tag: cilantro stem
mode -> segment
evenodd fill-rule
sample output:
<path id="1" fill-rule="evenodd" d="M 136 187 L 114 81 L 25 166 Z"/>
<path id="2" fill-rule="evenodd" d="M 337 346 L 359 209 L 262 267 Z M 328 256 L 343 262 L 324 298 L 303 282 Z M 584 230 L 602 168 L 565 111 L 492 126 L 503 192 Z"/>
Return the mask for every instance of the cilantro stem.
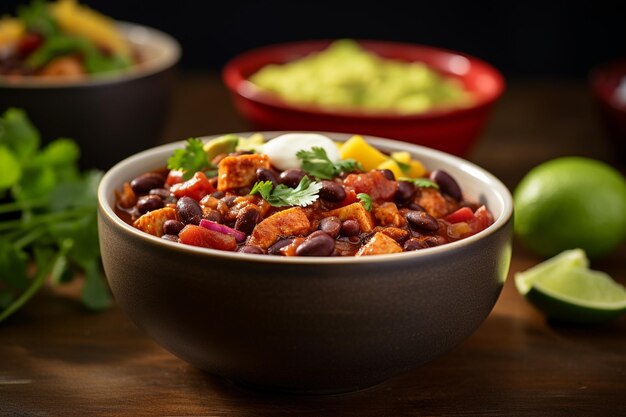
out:
<path id="1" fill-rule="evenodd" d="M 27 246 L 31 243 L 35 241 L 47 233 L 47 229 L 43 228 L 38 228 L 31 231 L 14 242 L 13 244 L 17 249 L 21 249 Z"/>
<path id="2" fill-rule="evenodd" d="M 0 322 L 1 322 L 23 306 L 43 285 L 48 275 L 54 266 L 61 254 L 57 254 L 44 268 L 39 269 L 30 286 L 11 304 L 0 313 Z"/>
<path id="3" fill-rule="evenodd" d="M 69 210 L 38 215 L 27 221 L 20 219 L 7 221 L 0 223 L 0 231 L 8 231 L 16 229 L 26 229 L 53 221 L 58 221 L 73 218 L 74 216 L 78 216 L 93 212 L 95 208 L 91 207 L 81 207 Z"/>
<path id="4" fill-rule="evenodd" d="M 45 206 L 49 203 L 47 199 L 33 199 L 35 200 L 16 201 L 0 205 L 0 214 L 21 211 L 25 209 L 39 208 Z"/>

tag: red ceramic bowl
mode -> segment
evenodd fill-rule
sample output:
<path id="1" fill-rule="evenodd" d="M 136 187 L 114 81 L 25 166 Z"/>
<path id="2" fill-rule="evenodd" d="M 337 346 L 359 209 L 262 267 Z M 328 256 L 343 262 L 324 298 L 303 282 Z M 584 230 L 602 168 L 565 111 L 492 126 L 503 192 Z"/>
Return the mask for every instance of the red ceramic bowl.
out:
<path id="1" fill-rule="evenodd" d="M 626 75 L 626 57 L 601 64 L 592 69 L 589 75 L 589 79 L 591 90 L 600 110 L 600 114 L 608 135 L 609 140 L 616 153 L 617 160 L 626 164 L 626 96 L 622 101 L 617 98 L 616 91 Z"/>
<path id="2" fill-rule="evenodd" d="M 444 110 L 435 110 L 417 114 L 376 114 L 371 112 L 347 111 L 329 111 L 319 107 L 290 104 L 271 94 L 265 93 L 256 88 L 248 81 L 248 77 L 266 65 L 287 63 L 313 52 L 325 49 L 333 40 L 293 42 L 268 46 L 245 52 L 231 59 L 224 67 L 222 73 L 223 80 L 230 92 L 236 109 L 250 121 L 253 130 L 309 130 L 357 133 L 391 138 L 429 147 L 460 156 L 466 156 L 477 141 L 489 118 L 493 106 L 505 90 L 505 82 L 501 73 L 491 65 L 475 57 L 449 50 L 413 44 L 383 41 L 357 40 L 363 48 L 386 58 L 423 62 L 445 75 L 458 78 L 475 97 L 475 103 L 469 107 Z"/>

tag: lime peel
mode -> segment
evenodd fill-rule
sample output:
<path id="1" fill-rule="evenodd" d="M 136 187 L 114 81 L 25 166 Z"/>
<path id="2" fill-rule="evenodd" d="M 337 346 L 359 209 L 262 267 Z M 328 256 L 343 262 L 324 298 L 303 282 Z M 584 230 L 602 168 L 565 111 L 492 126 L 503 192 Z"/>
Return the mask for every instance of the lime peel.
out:
<path id="1" fill-rule="evenodd" d="M 515 284 L 518 291 L 537 308 L 549 317 L 563 321 L 587 324 L 596 323 L 615 318 L 626 312 L 626 288 L 614 280 L 607 274 L 601 271 L 589 269 L 589 261 L 584 250 L 578 248 L 564 251 L 557 255 L 524 271 L 515 274 Z"/>

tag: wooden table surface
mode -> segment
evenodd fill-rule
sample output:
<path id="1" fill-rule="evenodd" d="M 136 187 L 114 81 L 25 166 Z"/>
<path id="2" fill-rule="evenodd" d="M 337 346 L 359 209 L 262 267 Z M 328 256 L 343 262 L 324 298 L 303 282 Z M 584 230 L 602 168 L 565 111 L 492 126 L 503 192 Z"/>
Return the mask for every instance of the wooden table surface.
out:
<path id="1" fill-rule="evenodd" d="M 273 416 L 292 415 L 315 416 L 613 416 L 626 415 L 626 316 L 600 327 L 584 328 L 549 323 L 515 291 L 512 275 L 533 265 L 539 260 L 515 241 L 509 278 L 494 309 L 482 326 L 456 349 L 420 368 L 365 391 L 331 396 L 293 396 L 250 391 L 197 371 L 159 346 L 138 329 L 116 306 L 103 313 L 86 313 L 75 299 L 80 285 L 41 292 L 20 312 L 0 325 L 0 416 L 170 415 L 175 416 Z M 615 163 L 584 80 L 509 81 L 507 92 L 496 108 L 489 126 L 468 158 L 500 177 L 512 189 L 530 167 L 552 157 L 570 154 L 591 156 Z M 164 138 L 179 140 L 189 136 L 250 130 L 243 119 L 235 112 L 217 75 L 186 73 L 180 75 L 172 111 Z M 612 255 L 593 265 L 626 285 L 626 244 Z"/>

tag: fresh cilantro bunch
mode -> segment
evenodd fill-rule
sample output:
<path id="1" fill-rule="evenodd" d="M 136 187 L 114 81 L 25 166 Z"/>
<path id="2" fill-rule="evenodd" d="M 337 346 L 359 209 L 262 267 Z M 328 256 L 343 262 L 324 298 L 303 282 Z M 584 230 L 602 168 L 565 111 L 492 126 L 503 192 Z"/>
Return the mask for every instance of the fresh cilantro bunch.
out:
<path id="1" fill-rule="evenodd" d="M 261 195 L 270 205 L 278 207 L 285 206 L 300 206 L 304 207 L 309 205 L 318 199 L 319 192 L 322 186 L 320 182 L 312 181 L 305 175 L 300 181 L 297 187 L 293 189 L 282 184 L 280 184 L 275 187 L 271 181 L 260 181 L 255 183 L 249 194 L 253 195 L 257 193 Z"/>
<path id="2" fill-rule="evenodd" d="M 39 133 L 22 110 L 13 108 L 6 111 L 0 119 L 0 322 L 20 308 L 49 280 L 53 286 L 71 281 L 79 274 L 85 277 L 81 300 L 86 307 L 95 310 L 104 309 L 110 305 L 111 297 L 104 280 L 101 263 L 97 227 L 97 203 L 96 190 L 103 173 L 97 170 L 80 172 L 77 162 L 81 152 L 75 142 L 69 139 L 59 138 L 41 149 Z"/>
<path id="3" fill-rule="evenodd" d="M 355 160 L 351 159 L 340 160 L 335 162 L 331 161 L 327 155 L 326 151 L 321 147 L 312 147 L 309 151 L 305 150 L 301 150 L 296 153 L 296 157 L 302 161 L 301 168 L 308 173 L 319 179 L 330 179 L 344 173 L 364 170 L 360 163 Z"/>

